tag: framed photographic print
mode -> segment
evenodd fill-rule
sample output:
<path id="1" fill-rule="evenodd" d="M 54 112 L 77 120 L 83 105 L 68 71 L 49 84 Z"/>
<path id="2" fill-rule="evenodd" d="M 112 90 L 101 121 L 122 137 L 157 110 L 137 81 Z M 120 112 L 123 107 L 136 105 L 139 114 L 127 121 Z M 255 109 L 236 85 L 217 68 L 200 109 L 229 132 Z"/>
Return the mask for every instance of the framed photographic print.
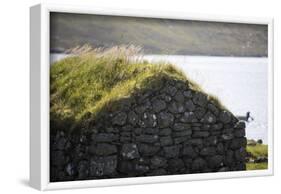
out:
<path id="1" fill-rule="evenodd" d="M 267 19 L 201 15 L 181 13 L 134 10 L 107 9 L 42 4 L 31 7 L 30 22 L 31 53 L 30 82 L 31 91 L 30 168 L 30 185 L 41 190 L 153 183 L 273 175 L 273 19 Z"/>

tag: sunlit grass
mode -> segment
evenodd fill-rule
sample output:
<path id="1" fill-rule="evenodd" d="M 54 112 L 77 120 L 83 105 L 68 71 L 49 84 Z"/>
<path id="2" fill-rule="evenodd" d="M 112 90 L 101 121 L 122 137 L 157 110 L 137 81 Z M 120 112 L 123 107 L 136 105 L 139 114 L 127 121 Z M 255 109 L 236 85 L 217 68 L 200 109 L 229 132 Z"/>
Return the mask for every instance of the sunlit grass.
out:
<path id="1" fill-rule="evenodd" d="M 268 167 L 268 163 L 246 163 L 246 170 L 261 170 L 269 168 Z"/>
<path id="2" fill-rule="evenodd" d="M 50 112 L 51 119 L 60 120 L 69 120 L 78 121 L 90 115 L 93 117 L 102 110 L 108 108 L 116 101 L 129 98 L 134 92 L 157 87 L 159 80 L 164 79 L 181 80 L 190 86 L 193 90 L 203 92 L 199 85 L 187 78 L 184 72 L 167 62 L 155 63 L 149 63 L 148 61 L 142 60 L 139 47 L 129 46 L 124 46 L 114 47 L 107 49 L 91 49 L 87 46 L 80 48 L 78 47 L 74 49 L 75 56 L 68 57 L 51 65 L 50 82 L 51 85 L 50 90 L 51 103 Z M 217 98 L 209 95 L 209 99 L 222 106 Z"/>
<path id="3" fill-rule="evenodd" d="M 267 157 L 268 155 L 268 145 L 262 144 L 258 144 L 254 146 L 250 145 L 248 145 L 246 149 L 247 151 L 247 152 L 251 153 L 252 156 L 257 157 Z"/>

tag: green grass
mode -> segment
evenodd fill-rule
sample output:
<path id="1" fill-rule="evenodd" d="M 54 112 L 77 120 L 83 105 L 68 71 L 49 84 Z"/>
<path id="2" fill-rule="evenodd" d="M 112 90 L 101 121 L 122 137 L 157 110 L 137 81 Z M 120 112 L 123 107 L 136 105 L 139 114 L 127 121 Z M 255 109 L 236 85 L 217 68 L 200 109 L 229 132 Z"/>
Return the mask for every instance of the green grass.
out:
<path id="1" fill-rule="evenodd" d="M 81 53 L 76 56 L 66 58 L 51 65 L 50 76 L 50 95 L 51 99 L 50 108 L 50 112 L 51 120 L 60 121 L 72 121 L 77 123 L 90 116 L 94 117 L 103 110 L 112 107 L 113 102 L 128 98 L 135 93 L 141 91 L 151 88 L 157 88 L 157 84 L 163 79 L 181 80 L 190 86 L 193 90 L 203 92 L 199 85 L 188 79 L 184 73 L 171 64 L 167 63 L 162 63 L 152 64 L 138 58 L 132 60 L 132 56 L 136 54 L 134 51 L 136 47 L 128 46 L 116 47 L 102 51 L 98 49 L 85 53 Z M 219 100 L 212 96 L 208 97 L 221 107 Z"/>
<path id="2" fill-rule="evenodd" d="M 247 149 L 246 147 L 247 152 L 251 153 L 252 156 L 257 157 L 267 157 L 268 155 L 268 145 L 260 144 L 258 144 L 254 146 L 249 146 L 248 144 Z"/>
<path id="3" fill-rule="evenodd" d="M 269 168 L 268 167 L 268 163 L 246 163 L 246 169 L 249 170 L 261 170 Z"/>
<path id="4" fill-rule="evenodd" d="M 260 144 L 256 144 L 258 145 L 248 145 L 246 149 L 251 155 L 251 157 L 255 158 L 262 157 L 268 157 L 268 145 Z M 266 169 L 268 168 L 268 164 L 266 162 L 260 163 L 256 163 L 250 162 L 252 163 L 246 163 L 246 169 L 249 170 L 259 170 Z"/>

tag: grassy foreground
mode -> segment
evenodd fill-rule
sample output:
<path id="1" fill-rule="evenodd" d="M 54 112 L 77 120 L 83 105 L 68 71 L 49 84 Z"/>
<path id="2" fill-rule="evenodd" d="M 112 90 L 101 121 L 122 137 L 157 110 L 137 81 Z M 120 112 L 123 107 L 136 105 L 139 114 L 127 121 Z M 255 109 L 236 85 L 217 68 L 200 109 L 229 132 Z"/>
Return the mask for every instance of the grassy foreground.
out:
<path id="1" fill-rule="evenodd" d="M 51 120 L 61 121 L 66 120 L 71 120 L 75 122 L 79 122 L 89 115 L 94 116 L 106 107 L 110 107 L 110 104 L 121 99 L 128 98 L 134 93 L 141 90 L 158 87 L 156 85 L 161 78 L 166 78 L 174 80 L 180 80 L 186 82 L 193 90 L 203 92 L 198 85 L 186 77 L 184 73 L 171 64 L 165 62 L 161 63 L 153 64 L 141 59 L 139 52 L 139 48 L 132 46 L 119 46 L 108 49 L 87 49 L 87 52 L 79 52 L 79 49 L 75 49 L 76 55 L 59 61 L 51 65 L 50 76 L 50 95 L 51 99 L 50 108 L 50 112 Z M 209 96 L 210 100 L 214 101 L 221 106 L 219 102 L 215 97 Z"/>
<path id="2" fill-rule="evenodd" d="M 262 162 L 264 163 L 246 163 L 246 169 L 249 170 L 261 170 L 269 168 L 268 167 L 268 163 Z"/>
<path id="3" fill-rule="evenodd" d="M 248 145 L 246 149 L 249 154 L 250 152 L 251 157 L 253 158 L 266 157 L 267 159 L 268 155 L 268 145 L 262 144 L 259 144 L 255 145 Z M 246 165 L 246 169 L 249 170 L 256 170 L 267 169 L 268 167 L 268 163 L 266 162 L 257 163 L 253 162 L 248 162 Z"/>

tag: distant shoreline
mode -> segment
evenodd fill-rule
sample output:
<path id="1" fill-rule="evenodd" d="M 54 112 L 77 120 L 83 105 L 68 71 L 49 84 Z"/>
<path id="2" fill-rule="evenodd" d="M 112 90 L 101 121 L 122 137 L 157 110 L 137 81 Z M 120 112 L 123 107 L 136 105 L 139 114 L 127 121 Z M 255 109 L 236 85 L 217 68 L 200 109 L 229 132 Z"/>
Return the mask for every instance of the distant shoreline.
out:
<path id="1" fill-rule="evenodd" d="M 177 54 L 161 53 L 145 53 L 144 51 L 143 55 L 165 55 L 182 56 L 198 56 L 203 57 L 201 56 L 212 57 L 232 57 L 255 58 L 268 58 L 268 55 L 222 55 L 214 55 L 198 54 L 187 54 L 189 53 L 183 54 Z M 67 52 L 68 49 L 58 48 L 57 48 L 51 48 L 50 50 L 50 54 L 72 54 Z"/>

